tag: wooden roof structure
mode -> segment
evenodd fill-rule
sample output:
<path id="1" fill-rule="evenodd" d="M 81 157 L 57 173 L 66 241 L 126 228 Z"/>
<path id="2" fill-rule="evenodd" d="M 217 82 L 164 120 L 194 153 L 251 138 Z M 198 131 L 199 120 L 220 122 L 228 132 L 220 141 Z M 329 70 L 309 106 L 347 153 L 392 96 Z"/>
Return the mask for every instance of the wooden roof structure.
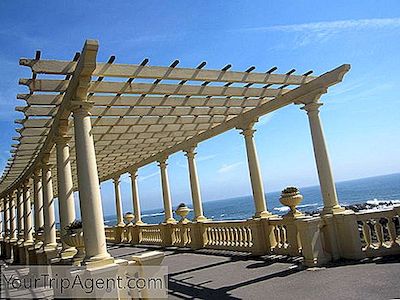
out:
<path id="1" fill-rule="evenodd" d="M 97 42 L 88 40 L 85 45 L 81 54 L 77 53 L 72 61 L 47 60 L 41 59 L 39 51 L 33 59 L 21 58 L 20 65 L 31 68 L 32 74 L 31 79 L 20 79 L 19 83 L 29 88 L 29 93 L 19 94 L 16 98 L 25 100 L 26 105 L 15 108 L 24 114 L 24 118 L 15 121 L 22 126 L 16 130 L 18 134 L 14 139 L 16 143 L 12 145 L 11 156 L 0 180 L 0 195 L 5 195 L 31 176 L 40 165 L 44 155 L 50 155 L 50 162 L 56 165 L 55 146 L 55 138 L 59 129 L 64 128 L 72 138 L 70 142 L 74 185 L 77 189 L 74 133 L 70 106 L 82 85 L 87 87 L 85 91 L 88 101 L 92 103 L 91 116 L 98 169 L 100 181 L 104 181 L 155 161 L 174 153 L 191 147 L 205 140 L 290 104 L 294 103 L 299 104 L 306 100 L 318 98 L 327 91 L 328 87 L 341 81 L 345 73 L 350 69 L 350 65 L 343 65 L 319 76 L 313 76 L 311 71 L 301 75 L 295 74 L 295 69 L 283 74 L 278 74 L 275 67 L 265 72 L 254 72 L 254 66 L 242 72 L 231 71 L 231 64 L 219 70 L 208 70 L 205 61 L 194 68 L 179 68 L 177 60 L 167 67 L 149 66 L 147 58 L 139 64 L 116 64 L 114 55 L 105 63 L 96 62 L 98 46 Z M 57 177 L 57 169 L 53 168 L 53 178 Z M 87 78 L 86 82 L 82 82 L 82 78 Z"/>

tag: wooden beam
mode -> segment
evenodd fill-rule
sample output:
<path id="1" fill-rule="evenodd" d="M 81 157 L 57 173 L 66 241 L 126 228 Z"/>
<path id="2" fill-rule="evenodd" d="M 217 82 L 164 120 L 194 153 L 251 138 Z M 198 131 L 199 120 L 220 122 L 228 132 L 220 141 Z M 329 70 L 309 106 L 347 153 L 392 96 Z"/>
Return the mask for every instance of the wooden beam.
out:
<path id="1" fill-rule="evenodd" d="M 174 80 L 194 81 L 243 83 L 264 84 L 277 84 L 300 85 L 311 81 L 317 77 L 313 76 L 277 74 L 250 72 L 225 71 L 219 70 L 212 70 L 192 68 L 182 68 L 150 66 L 145 66 L 129 64 L 121 64 L 99 63 L 93 73 L 94 76 L 105 77 L 140 78 L 147 79 Z M 70 61 L 42 60 L 35 60 L 23 58 L 19 64 L 31 67 L 33 72 L 39 74 L 43 73 L 48 74 L 63 74 L 65 75 L 72 74 L 76 66 L 76 62 Z"/>
<path id="2" fill-rule="evenodd" d="M 290 89 L 256 88 L 213 86 L 193 85 L 159 84 L 136 83 L 101 81 L 92 81 L 88 91 L 90 93 L 104 93 L 127 94 L 144 94 L 167 95 L 201 96 L 255 97 L 275 97 L 286 93 Z M 20 79 L 19 84 L 28 86 L 31 92 L 65 92 L 69 84 L 69 80 L 29 79 Z"/>

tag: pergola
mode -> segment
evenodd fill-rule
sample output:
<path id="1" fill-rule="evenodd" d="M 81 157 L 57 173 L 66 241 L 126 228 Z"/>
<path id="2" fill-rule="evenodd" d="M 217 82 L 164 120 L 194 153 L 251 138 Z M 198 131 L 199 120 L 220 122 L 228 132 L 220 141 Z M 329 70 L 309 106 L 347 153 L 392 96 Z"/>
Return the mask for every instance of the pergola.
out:
<path id="1" fill-rule="evenodd" d="M 169 155 L 184 150 L 188 158 L 192 197 L 196 220 L 204 219 L 195 162 L 195 148 L 201 142 L 233 128 L 241 129 L 245 140 L 255 207 L 255 218 L 262 218 L 271 215 L 266 209 L 264 191 L 253 137 L 254 131 L 253 126 L 259 117 L 290 104 L 303 104 L 309 118 L 314 150 L 324 202 L 324 211 L 329 212 L 339 208 L 333 178 L 318 112 L 321 97 L 330 86 L 340 82 L 351 66 L 343 65 L 319 76 L 312 76 L 310 72 L 297 76 L 294 69 L 284 74 L 276 74 L 276 67 L 262 73 L 254 72 L 254 66 L 242 72 L 230 71 L 231 64 L 220 70 L 205 69 L 205 61 L 194 68 L 179 68 L 176 60 L 168 67 L 148 66 L 147 58 L 139 65 L 114 63 L 114 55 L 105 63 L 97 63 L 98 42 L 89 39 L 72 61 L 42 60 L 39 51 L 34 59 L 21 59 L 19 63 L 32 69 L 32 79 L 20 79 L 20 84 L 29 87 L 29 94 L 19 94 L 17 98 L 25 100 L 27 105 L 15 108 L 26 117 L 15 122 L 23 127 L 16 129 L 18 135 L 11 151 L 12 155 L 0 180 L 0 196 L 7 211 L 11 207 L 15 191 L 17 199 L 18 228 L 25 226 L 25 241 L 32 240 L 32 224 L 25 215 L 30 214 L 30 179 L 33 179 L 33 195 L 35 206 L 35 228 L 45 225 L 45 244 L 53 247 L 55 242 L 54 217 L 53 197 L 59 195 L 61 225 L 65 226 L 74 219 L 72 191 L 78 189 L 84 231 L 92 233 L 85 236 L 86 256 L 98 260 L 107 257 L 99 185 L 102 181 L 114 179 L 116 194 L 118 222 L 123 222 L 118 178 L 128 171 L 132 176 L 132 193 L 136 219 L 140 222 L 140 209 L 136 180 L 136 169 L 156 161 L 160 164 L 165 214 L 165 222 L 173 222 L 166 161 Z M 38 209 L 43 201 L 43 213 Z"/>

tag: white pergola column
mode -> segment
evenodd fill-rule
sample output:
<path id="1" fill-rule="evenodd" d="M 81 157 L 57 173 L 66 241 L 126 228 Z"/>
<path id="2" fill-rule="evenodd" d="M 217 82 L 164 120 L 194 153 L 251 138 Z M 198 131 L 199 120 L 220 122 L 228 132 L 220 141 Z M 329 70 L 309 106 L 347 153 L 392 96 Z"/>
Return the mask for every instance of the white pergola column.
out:
<path id="1" fill-rule="evenodd" d="M 253 127 L 254 123 L 250 123 L 245 126 L 241 128 L 242 130 L 241 134 L 244 136 L 245 140 L 246 150 L 249 170 L 252 189 L 256 212 L 255 213 L 254 218 L 263 218 L 271 216 L 271 213 L 267 210 L 264 190 L 261 173 L 259 165 L 258 157 L 254 140 L 254 134 L 256 130 Z"/>
<path id="2" fill-rule="evenodd" d="M 167 223 L 176 223 L 176 220 L 173 218 L 170 191 L 167 170 L 167 165 L 168 165 L 166 161 L 168 159 L 164 159 L 159 161 L 159 165 L 161 174 L 161 180 L 162 190 L 164 209 L 164 215 L 165 213 L 164 222 Z"/>
<path id="3" fill-rule="evenodd" d="M 104 227 L 104 223 L 98 175 L 94 144 L 89 110 L 91 105 L 84 102 L 79 102 L 73 109 L 75 140 L 79 196 L 86 253 L 85 261 L 108 259 L 110 256 L 107 250 L 106 239 Z"/>
<path id="4" fill-rule="evenodd" d="M 186 154 L 185 155 L 188 160 L 188 164 L 190 184 L 191 190 L 192 202 L 194 210 L 194 221 L 201 222 L 207 220 L 203 214 L 203 210 L 200 190 L 196 164 L 195 159 L 196 152 L 195 151 L 195 147 L 185 150 Z"/>
<path id="5" fill-rule="evenodd" d="M 54 199 L 52 177 L 51 166 L 48 162 L 48 159 L 43 161 L 42 170 L 42 179 L 43 201 L 44 228 L 44 246 L 49 249 L 57 247 L 56 236 L 55 218 L 54 203 Z"/>
<path id="6" fill-rule="evenodd" d="M 15 203 L 16 204 L 13 198 L 13 194 L 11 194 L 8 196 L 8 200 L 9 218 L 9 224 L 10 234 L 9 236 L 11 241 L 16 241 L 18 238 L 17 234 L 16 221 L 16 213 L 15 209 L 16 209 Z"/>
<path id="7" fill-rule="evenodd" d="M 23 188 L 18 188 L 17 191 L 17 230 L 18 240 L 23 240 L 24 232 L 24 224 L 23 217 L 24 213 Z"/>
<path id="8" fill-rule="evenodd" d="M 24 237 L 25 243 L 33 243 L 33 231 L 32 222 L 31 207 L 31 203 L 30 186 L 29 181 L 26 181 L 23 188 L 24 192 L 23 196 L 24 204 Z"/>
<path id="9" fill-rule="evenodd" d="M 318 173 L 321 191 L 323 199 L 324 205 L 323 213 L 327 213 L 340 212 L 344 210 L 339 204 L 337 196 L 336 189 L 330 164 L 330 161 L 324 136 L 322 125 L 319 116 L 319 108 L 323 103 L 311 102 L 300 108 L 307 111 L 310 127 L 315 157 Z"/>
<path id="10" fill-rule="evenodd" d="M 120 177 L 113 178 L 115 197 L 116 214 L 117 218 L 117 226 L 124 227 L 125 225 L 123 221 L 122 203 L 121 199 L 120 184 Z"/>
<path id="11" fill-rule="evenodd" d="M 42 182 L 40 174 L 40 170 L 39 169 L 34 172 L 33 182 L 34 212 L 34 218 L 35 238 L 37 243 L 41 243 L 42 242 L 38 239 L 38 234 L 39 228 L 45 227 L 44 226 L 43 205 L 43 197 Z"/>
<path id="12" fill-rule="evenodd" d="M 70 158 L 70 154 L 68 142 L 71 138 L 60 136 L 56 138 L 56 146 L 57 168 L 57 178 L 58 196 L 59 206 L 60 228 L 60 236 L 63 237 L 66 233 L 65 228 L 71 223 L 75 220 L 75 210 L 73 190 L 73 183 L 71 165 Z M 63 242 L 62 245 L 62 253 L 66 254 L 68 253 L 75 252 L 75 248 L 69 246 Z"/>
<path id="13" fill-rule="evenodd" d="M 138 175 L 137 174 L 137 170 L 132 170 L 130 173 L 131 183 L 132 199 L 134 212 L 135 220 L 135 224 L 139 225 L 143 223 L 141 219 L 141 212 L 139 196 L 138 190 L 137 179 Z"/>
<path id="14" fill-rule="evenodd" d="M 3 213 L 4 211 L 3 225 L 4 237 L 5 239 L 9 239 L 10 237 L 10 232 L 8 232 L 10 228 L 10 202 L 8 197 L 7 197 L 5 198 L 4 199 L 4 208 Z"/>

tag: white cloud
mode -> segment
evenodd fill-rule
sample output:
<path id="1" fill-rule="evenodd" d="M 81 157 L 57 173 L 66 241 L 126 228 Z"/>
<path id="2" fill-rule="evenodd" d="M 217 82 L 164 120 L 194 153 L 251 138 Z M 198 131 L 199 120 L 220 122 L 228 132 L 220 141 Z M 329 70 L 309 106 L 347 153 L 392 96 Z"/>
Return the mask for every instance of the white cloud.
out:
<path id="1" fill-rule="evenodd" d="M 238 30 L 241 31 L 272 31 L 295 32 L 319 32 L 323 33 L 343 31 L 343 30 L 366 29 L 372 29 L 393 28 L 400 27 L 400 18 L 388 18 L 384 19 L 369 19 L 349 20 L 318 22 L 298 24 L 282 25 L 277 25 L 261 27 L 255 27 Z"/>
<path id="2" fill-rule="evenodd" d="M 297 35 L 291 46 L 293 48 L 305 46 L 311 43 L 319 42 L 323 42 L 344 32 L 351 32 L 363 30 L 389 30 L 398 29 L 400 26 L 400 18 L 388 18 L 378 19 L 374 18 L 374 19 L 342 20 L 337 21 L 315 22 L 298 24 L 280 25 L 274 25 L 270 26 L 245 28 L 233 30 L 233 32 L 270 32 L 291 33 Z M 286 44 L 278 47 L 287 48 Z"/>
<path id="3" fill-rule="evenodd" d="M 159 175 L 160 174 L 157 170 L 156 172 L 148 174 L 149 175 L 142 176 L 138 176 L 138 181 L 144 181 L 151 178 Z"/>
<path id="4" fill-rule="evenodd" d="M 231 172 L 238 168 L 239 166 L 243 165 L 243 162 L 235 162 L 237 163 L 227 164 L 222 165 L 217 171 L 217 173 L 222 174 Z"/>

